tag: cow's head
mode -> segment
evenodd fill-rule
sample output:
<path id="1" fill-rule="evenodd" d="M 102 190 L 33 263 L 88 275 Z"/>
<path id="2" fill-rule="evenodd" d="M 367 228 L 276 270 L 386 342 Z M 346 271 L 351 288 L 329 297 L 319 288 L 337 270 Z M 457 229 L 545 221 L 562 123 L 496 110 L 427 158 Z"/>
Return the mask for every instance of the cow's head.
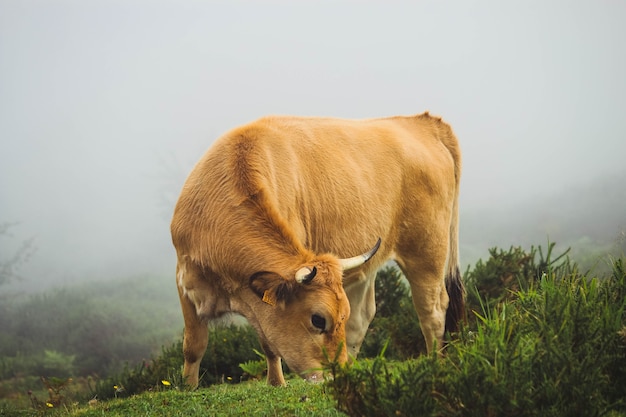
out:
<path id="1" fill-rule="evenodd" d="M 287 278 L 271 272 L 257 272 L 250 279 L 250 285 L 253 291 L 262 301 L 255 315 L 260 338 L 273 353 L 283 358 L 292 370 L 307 378 L 315 379 L 320 376 L 319 370 L 327 355 L 331 360 L 336 357 L 341 364 L 347 360 L 345 326 L 350 314 L 350 305 L 343 287 L 343 271 L 361 266 L 375 254 L 380 244 L 380 238 L 376 245 L 367 253 L 348 259 L 338 259 L 330 255 L 318 255 L 310 264 L 301 266 Z"/>

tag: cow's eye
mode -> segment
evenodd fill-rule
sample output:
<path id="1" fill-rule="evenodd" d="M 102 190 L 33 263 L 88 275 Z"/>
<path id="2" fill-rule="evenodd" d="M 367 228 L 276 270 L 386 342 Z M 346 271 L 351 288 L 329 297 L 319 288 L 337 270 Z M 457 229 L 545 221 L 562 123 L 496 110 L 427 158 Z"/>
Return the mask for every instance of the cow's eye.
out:
<path id="1" fill-rule="evenodd" d="M 317 314 L 313 314 L 311 317 L 311 324 L 322 332 L 326 331 L 326 319 L 321 316 Z"/>

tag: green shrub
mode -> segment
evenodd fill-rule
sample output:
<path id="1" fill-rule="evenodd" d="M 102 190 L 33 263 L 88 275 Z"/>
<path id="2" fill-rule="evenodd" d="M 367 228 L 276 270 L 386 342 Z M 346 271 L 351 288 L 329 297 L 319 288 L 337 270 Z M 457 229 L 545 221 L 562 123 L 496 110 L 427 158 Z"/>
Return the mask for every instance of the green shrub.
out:
<path id="1" fill-rule="evenodd" d="M 553 253 L 555 243 L 549 243 L 545 256 L 541 246 L 536 247 L 532 246 L 529 252 L 524 251 L 521 247 L 512 247 L 507 251 L 494 247 L 489 250 L 490 257 L 484 262 L 480 259 L 472 269 L 468 268 L 464 275 L 467 292 L 467 307 L 470 311 L 481 312 L 484 304 L 488 307 L 492 307 L 504 301 L 514 298 L 517 291 L 530 289 L 545 273 L 551 272 L 560 276 L 574 273 L 577 267 L 567 256 L 569 249 L 554 258 Z M 472 319 L 474 315 L 470 314 L 468 318 Z"/>
<path id="2" fill-rule="evenodd" d="M 57 408 L 61 406 L 67 406 L 68 400 L 66 396 L 69 387 L 73 382 L 71 378 L 60 378 L 52 377 L 48 378 L 42 377 L 40 379 L 45 388 L 48 397 L 44 399 L 40 399 L 30 390 L 28 394 L 32 407 L 42 412 L 43 412 L 49 409 Z"/>
<path id="3" fill-rule="evenodd" d="M 240 382 L 243 375 L 243 370 L 238 365 L 251 360 L 257 360 L 258 357 L 255 351 L 261 351 L 261 347 L 256 332 L 251 326 L 247 325 L 240 326 L 236 325 L 232 325 L 228 327 L 217 326 L 211 329 L 209 336 L 209 343 L 205 354 L 201 363 L 201 384 L 205 386 L 222 382 Z"/>
<path id="4" fill-rule="evenodd" d="M 266 356 L 262 353 L 255 349 L 254 351 L 260 359 L 255 361 L 252 360 L 239 364 L 239 367 L 246 373 L 242 376 L 253 380 L 261 380 L 263 376 L 267 370 L 267 365 Z"/>
<path id="5" fill-rule="evenodd" d="M 613 276 L 603 279 L 589 279 L 573 273 L 557 275 L 548 271 L 524 289 L 517 290 L 499 304 L 489 305 L 483 301 L 484 311 L 478 315 L 472 332 L 467 327 L 459 333 L 459 339 L 450 342 L 443 357 L 425 356 L 404 362 L 393 362 L 382 357 L 358 362 L 345 368 L 333 363 L 328 367 L 335 377 L 328 384 L 340 410 L 352 415 L 377 416 L 391 415 L 456 416 L 575 416 L 626 415 L 626 275 L 621 261 L 616 261 Z"/>
<path id="6" fill-rule="evenodd" d="M 514 299 L 518 290 L 530 288 L 546 271 L 561 275 L 571 274 L 576 271 L 576 265 L 571 263 L 567 255 L 569 249 L 557 256 L 553 255 L 555 244 L 550 242 L 545 253 L 541 246 L 532 247 L 528 253 L 519 247 L 511 247 L 507 252 L 496 247 L 489 250 L 490 256 L 486 262 L 480 260 L 473 269 L 468 269 L 464 276 L 468 291 L 467 300 L 470 321 L 474 322 L 475 317 L 471 310 L 480 313 L 484 307 L 491 308 L 504 301 Z M 408 283 L 400 271 L 392 266 L 378 271 L 376 282 L 376 316 L 370 325 L 359 356 L 367 359 L 376 357 L 386 345 L 385 358 L 403 360 L 416 357 L 426 352 L 426 346 L 420 327 L 418 318 L 413 305 Z"/>

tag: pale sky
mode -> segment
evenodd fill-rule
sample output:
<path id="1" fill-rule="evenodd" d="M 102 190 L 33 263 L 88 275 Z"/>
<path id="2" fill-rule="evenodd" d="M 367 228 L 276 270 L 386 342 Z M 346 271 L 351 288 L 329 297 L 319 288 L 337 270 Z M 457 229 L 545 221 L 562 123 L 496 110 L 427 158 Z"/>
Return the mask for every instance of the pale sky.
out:
<path id="1" fill-rule="evenodd" d="M 35 236 L 37 251 L 27 273 L 79 279 L 82 275 L 130 274 L 174 270 L 174 258 L 168 230 L 172 203 L 191 167 L 215 138 L 231 128 L 270 113 L 361 118 L 420 113 L 426 110 L 444 117 L 455 129 L 464 153 L 461 211 L 516 204 L 604 176 L 623 175 L 626 152 L 626 1 L 266 1 L 0 0 L 0 222 L 19 222 L 10 238 L 0 239 L 0 249 Z"/>

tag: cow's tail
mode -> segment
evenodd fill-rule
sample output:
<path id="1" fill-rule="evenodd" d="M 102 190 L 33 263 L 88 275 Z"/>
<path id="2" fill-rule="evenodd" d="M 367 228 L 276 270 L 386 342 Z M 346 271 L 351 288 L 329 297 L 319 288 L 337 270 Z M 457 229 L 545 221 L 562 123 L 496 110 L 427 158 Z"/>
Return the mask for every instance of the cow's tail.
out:
<path id="1" fill-rule="evenodd" d="M 446 319 L 445 328 L 446 332 L 457 332 L 459 323 L 465 316 L 465 290 L 460 271 L 458 248 L 458 195 L 455 200 L 450 231 L 450 242 L 447 266 L 445 280 L 446 288 L 449 298 L 449 303 L 446 315 Z"/>
<path id="2" fill-rule="evenodd" d="M 449 298 L 449 305 L 446 314 L 446 319 L 445 328 L 446 332 L 454 332 L 458 331 L 460 321 L 465 318 L 465 290 L 460 271 L 459 254 L 459 199 L 461 168 L 461 154 L 457 139 L 452 130 L 447 124 L 443 123 L 447 129 L 441 129 L 441 133 L 440 137 L 445 145 L 448 149 L 454 161 L 455 181 L 456 186 L 453 207 L 450 226 L 449 249 L 445 280 L 446 288 Z"/>

